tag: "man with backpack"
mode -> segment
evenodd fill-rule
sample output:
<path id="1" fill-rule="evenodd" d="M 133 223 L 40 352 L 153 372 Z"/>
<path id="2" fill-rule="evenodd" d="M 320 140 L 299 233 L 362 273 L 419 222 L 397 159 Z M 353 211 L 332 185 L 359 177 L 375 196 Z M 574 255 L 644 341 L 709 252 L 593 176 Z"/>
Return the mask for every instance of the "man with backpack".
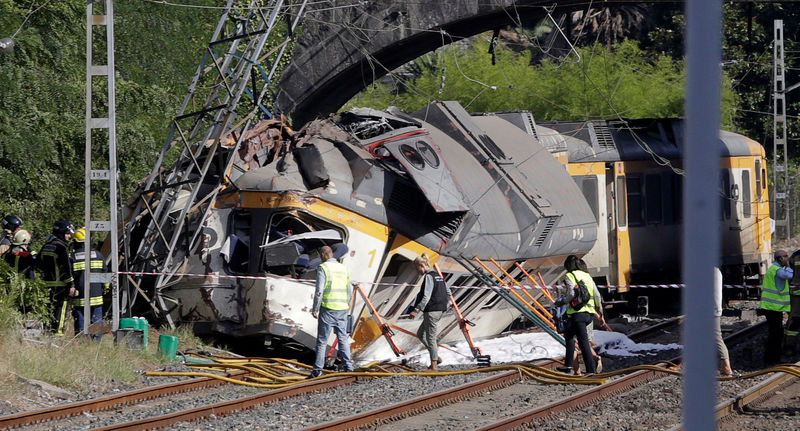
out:
<path id="1" fill-rule="evenodd" d="M 567 287 L 565 298 L 569 305 L 567 312 L 568 322 L 564 335 L 566 343 L 565 364 L 561 367 L 557 367 L 558 371 L 567 373 L 571 371 L 574 359 L 575 339 L 577 338 L 585 366 L 587 376 L 593 375 L 596 371 L 596 365 L 593 357 L 587 329 L 598 309 L 599 299 L 596 299 L 596 287 L 590 275 L 580 268 L 580 259 L 574 255 L 569 255 L 564 262 L 564 267 L 567 272 L 565 276 Z M 600 311 L 600 320 L 603 324 L 602 309 Z"/>

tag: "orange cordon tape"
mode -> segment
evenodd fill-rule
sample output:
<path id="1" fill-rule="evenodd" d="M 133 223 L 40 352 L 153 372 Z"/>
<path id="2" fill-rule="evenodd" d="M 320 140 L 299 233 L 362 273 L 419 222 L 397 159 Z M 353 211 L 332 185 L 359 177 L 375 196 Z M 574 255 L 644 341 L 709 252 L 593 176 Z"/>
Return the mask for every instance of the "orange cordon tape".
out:
<path id="1" fill-rule="evenodd" d="M 264 280 L 271 279 L 292 281 L 310 283 L 315 283 L 314 279 L 296 279 L 284 277 L 268 276 L 253 276 L 208 274 L 178 273 L 130 272 L 121 271 L 116 274 L 126 275 L 143 276 L 153 276 L 168 275 L 178 277 L 228 278 L 235 279 L 247 279 Z M 546 286 L 530 285 L 504 285 L 500 286 L 450 286 L 451 289 L 495 289 L 500 288 L 508 290 L 539 290 L 546 289 L 553 290 L 567 288 L 563 285 L 550 285 Z M 629 289 L 634 288 L 642 289 L 659 288 L 684 288 L 685 284 L 649 284 L 645 285 L 597 285 L 598 288 L 605 288 L 618 289 L 625 288 Z M 362 284 L 371 285 L 408 286 L 411 284 L 405 283 L 358 282 L 354 280 L 353 282 Z M 757 285 L 723 285 L 724 288 L 761 288 Z M 800 286 L 789 286 L 792 287 L 800 287 Z"/>

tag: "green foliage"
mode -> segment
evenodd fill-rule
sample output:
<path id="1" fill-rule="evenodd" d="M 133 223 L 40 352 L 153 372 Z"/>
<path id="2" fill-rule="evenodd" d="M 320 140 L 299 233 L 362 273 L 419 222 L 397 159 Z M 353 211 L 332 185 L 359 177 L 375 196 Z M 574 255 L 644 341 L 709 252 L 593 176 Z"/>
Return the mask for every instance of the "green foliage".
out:
<path id="1" fill-rule="evenodd" d="M 395 105 L 407 111 L 413 111 L 434 100 L 458 100 L 472 112 L 529 109 L 538 119 L 555 120 L 673 117 L 680 117 L 683 109 L 684 68 L 682 63 L 664 55 L 649 55 L 641 50 L 635 41 L 625 41 L 617 45 L 609 53 L 605 46 L 598 44 L 577 49 L 582 60 L 576 62 L 574 56 L 563 62 L 548 59 L 537 65 L 530 66 L 530 57 L 498 46 L 496 65 L 492 65 L 488 53 L 488 40 L 485 34 L 465 49 L 462 45 L 448 46 L 417 61 L 416 66 L 423 74 L 402 88 L 396 85 L 376 85 L 358 95 L 347 104 L 346 108 L 359 105 L 383 109 L 390 105 Z M 728 86 L 725 93 L 727 109 L 733 102 L 733 94 Z"/>
<path id="2" fill-rule="evenodd" d="M 0 311 L 0 328 L 5 328 L 23 315 L 30 318 L 42 321 L 49 319 L 49 290 L 41 280 L 29 280 L 9 266 L 4 260 L 0 260 Z"/>
<path id="3" fill-rule="evenodd" d="M 70 219 L 77 225 L 83 224 L 84 195 L 85 99 L 85 2 L 73 0 L 49 3 L 31 16 L 15 37 L 16 48 L 12 53 L 0 55 L 0 98 L 4 105 L 0 113 L 0 181 L 4 197 L 0 202 L 0 215 L 11 213 L 19 215 L 38 244 L 50 231 L 53 220 Z M 117 107 L 117 142 L 121 195 L 128 196 L 140 179 L 150 171 L 167 135 L 171 119 L 180 103 L 219 17 L 218 9 L 181 8 L 142 2 L 123 2 L 115 5 L 115 44 Z M 29 5 L 10 0 L 0 0 L 0 37 L 12 35 L 23 21 L 29 10 Z M 107 150 L 95 143 L 93 169 L 107 169 Z M 106 116 L 107 107 L 104 95 L 93 100 L 93 116 Z M 105 94 L 106 79 L 95 77 L 92 83 L 98 94 Z M 107 201 L 107 189 L 97 186 L 93 190 L 97 202 Z M 93 64 L 105 64 L 105 54 L 101 50 L 93 55 Z M 102 39 L 106 33 L 96 29 L 95 40 Z M 202 0 L 198 4 L 214 5 L 215 0 Z"/>

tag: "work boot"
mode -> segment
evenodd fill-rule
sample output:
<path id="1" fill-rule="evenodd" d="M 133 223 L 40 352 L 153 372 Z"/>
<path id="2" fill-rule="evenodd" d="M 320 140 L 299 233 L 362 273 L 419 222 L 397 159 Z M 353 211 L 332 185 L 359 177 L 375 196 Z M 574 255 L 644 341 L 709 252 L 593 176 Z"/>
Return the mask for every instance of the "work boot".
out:
<path id="1" fill-rule="evenodd" d="M 321 376 L 322 374 L 321 370 L 312 370 L 308 377 L 305 379 L 312 379 Z"/>
<path id="2" fill-rule="evenodd" d="M 571 373 L 572 369 L 571 367 L 565 366 L 558 366 L 557 365 L 556 370 L 562 373 L 569 374 Z"/>

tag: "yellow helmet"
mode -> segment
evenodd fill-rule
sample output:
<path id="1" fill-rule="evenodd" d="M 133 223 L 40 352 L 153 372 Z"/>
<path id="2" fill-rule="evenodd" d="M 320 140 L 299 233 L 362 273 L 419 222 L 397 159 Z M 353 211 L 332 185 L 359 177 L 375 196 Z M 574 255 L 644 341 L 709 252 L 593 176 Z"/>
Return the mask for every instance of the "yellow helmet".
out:
<path id="1" fill-rule="evenodd" d="M 72 239 L 76 242 L 84 243 L 86 235 L 86 231 L 85 228 L 81 228 L 76 230 L 72 237 Z"/>

